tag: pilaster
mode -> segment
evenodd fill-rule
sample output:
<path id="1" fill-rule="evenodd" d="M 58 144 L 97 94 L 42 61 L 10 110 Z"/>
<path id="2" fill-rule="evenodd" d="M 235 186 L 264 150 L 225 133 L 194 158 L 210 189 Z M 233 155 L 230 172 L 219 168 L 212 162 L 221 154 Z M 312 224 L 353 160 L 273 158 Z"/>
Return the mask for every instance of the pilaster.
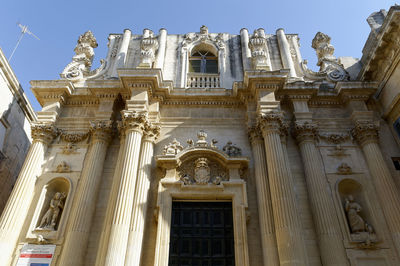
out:
<path id="1" fill-rule="evenodd" d="M 90 123 L 91 142 L 89 150 L 86 156 L 76 196 L 74 200 L 74 205 L 71 212 L 69 225 L 59 264 L 60 265 L 82 265 L 87 244 L 93 217 L 98 190 L 108 145 L 111 139 L 112 129 L 112 121 L 103 121 L 95 121 Z"/>
<path id="2" fill-rule="evenodd" d="M 41 167 L 44 159 L 44 155 L 48 146 L 57 134 L 57 131 L 53 124 L 47 123 L 37 123 L 32 125 L 32 129 L 31 129 L 33 141 L 21 170 L 14 188 L 10 196 L 0 219 L 0 265 L 8 265 L 10 262 L 25 220 L 32 200 L 36 179 L 41 173 Z"/>
<path id="3" fill-rule="evenodd" d="M 261 131 L 258 127 L 250 128 L 249 134 L 250 142 L 251 142 L 254 159 L 257 194 L 259 218 L 263 255 L 263 259 L 264 265 L 272 266 L 275 265 L 280 265 L 276 239 L 271 197 L 270 187 L 268 178 L 265 153 L 263 146 L 264 146 L 264 142 Z"/>

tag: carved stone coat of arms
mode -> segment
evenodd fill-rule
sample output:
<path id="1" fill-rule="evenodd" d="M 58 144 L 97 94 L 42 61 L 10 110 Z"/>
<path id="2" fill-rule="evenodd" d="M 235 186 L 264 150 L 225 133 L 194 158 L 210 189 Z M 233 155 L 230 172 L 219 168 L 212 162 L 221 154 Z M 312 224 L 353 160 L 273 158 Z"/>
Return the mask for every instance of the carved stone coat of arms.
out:
<path id="1" fill-rule="evenodd" d="M 206 158 L 200 158 L 195 161 L 194 178 L 197 184 L 206 184 L 209 182 L 210 178 L 210 168 L 208 165 L 208 159 Z"/>

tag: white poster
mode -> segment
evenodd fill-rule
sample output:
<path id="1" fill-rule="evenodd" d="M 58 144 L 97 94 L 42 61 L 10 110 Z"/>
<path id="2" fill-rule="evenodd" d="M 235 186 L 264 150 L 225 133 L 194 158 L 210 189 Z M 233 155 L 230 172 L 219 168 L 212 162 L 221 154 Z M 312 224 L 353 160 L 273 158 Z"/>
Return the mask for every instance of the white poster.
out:
<path id="1" fill-rule="evenodd" d="M 18 261 L 16 265 L 17 266 L 50 266 L 53 258 L 56 246 L 54 245 L 40 245 L 26 244 L 22 247 L 21 252 Z"/>

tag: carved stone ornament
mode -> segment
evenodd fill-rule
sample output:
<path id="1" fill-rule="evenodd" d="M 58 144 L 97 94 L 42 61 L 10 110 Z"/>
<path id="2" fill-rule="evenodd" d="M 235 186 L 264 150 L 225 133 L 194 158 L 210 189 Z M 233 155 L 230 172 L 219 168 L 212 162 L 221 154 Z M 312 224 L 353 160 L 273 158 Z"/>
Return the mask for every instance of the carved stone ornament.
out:
<path id="1" fill-rule="evenodd" d="M 306 78 L 313 80 L 321 80 L 325 79 L 332 82 L 347 80 L 349 79 L 349 75 L 342 64 L 339 63 L 337 59 L 333 55 L 334 51 L 334 47 L 330 43 L 331 38 L 327 35 L 323 33 L 318 32 L 315 36 L 312 42 L 312 46 L 316 51 L 318 57 L 318 61 L 317 65 L 320 66 L 319 72 L 315 72 L 307 68 L 307 60 L 303 60 L 301 63 L 302 70 Z"/>
<path id="2" fill-rule="evenodd" d="M 144 139 L 148 141 L 155 142 L 158 137 L 160 133 L 160 126 L 154 125 L 150 123 L 146 123 L 145 125 L 144 132 Z"/>
<path id="3" fill-rule="evenodd" d="M 31 135 L 33 140 L 41 141 L 47 144 L 48 144 L 57 136 L 59 132 L 58 131 L 54 126 L 53 124 L 47 123 L 32 123 L 31 128 Z"/>
<path id="4" fill-rule="evenodd" d="M 228 181 L 228 177 L 227 170 L 221 165 L 215 161 L 208 159 L 210 158 L 201 157 L 199 158 L 195 158 L 184 162 L 177 170 L 181 181 L 186 185 L 200 184 L 202 185 L 212 183 L 210 184 L 219 185 L 223 181 Z"/>
<path id="5" fill-rule="evenodd" d="M 42 230 L 55 231 L 57 227 L 62 211 L 64 207 L 64 201 L 66 197 L 66 194 L 62 192 L 56 192 L 53 197 L 46 212 L 45 213 L 42 218 L 39 226 L 36 230 Z"/>
<path id="6" fill-rule="evenodd" d="M 350 139 L 350 136 L 347 134 L 319 134 L 319 138 L 320 138 L 327 141 L 327 142 L 335 144 L 340 144 Z"/>
<path id="7" fill-rule="evenodd" d="M 351 130 L 351 133 L 354 139 L 358 141 L 361 145 L 365 144 L 368 142 L 377 142 L 379 137 L 379 126 L 378 122 L 366 121 L 358 121 L 355 123 L 355 127 Z"/>
<path id="8" fill-rule="evenodd" d="M 140 58 L 140 62 L 139 67 L 147 68 L 151 68 L 153 65 L 155 59 L 155 55 L 158 48 L 158 41 L 156 37 L 154 37 L 154 32 L 148 29 L 143 30 L 143 37 L 140 45 L 141 49 Z"/>
<path id="9" fill-rule="evenodd" d="M 108 143 L 111 139 L 112 131 L 112 121 L 110 120 L 98 120 L 96 121 L 90 121 L 89 132 L 90 132 L 93 139 L 97 139 L 102 140 Z"/>
<path id="10" fill-rule="evenodd" d="M 257 123 L 262 132 L 275 132 L 281 135 L 282 136 L 286 136 L 288 133 L 288 125 L 283 120 L 283 115 L 280 113 L 271 112 L 269 113 L 264 113 L 260 115 L 259 115 Z"/>
<path id="11" fill-rule="evenodd" d="M 77 143 L 82 141 L 86 139 L 89 135 L 89 132 L 83 133 L 71 133 L 61 132 L 60 134 L 60 138 L 64 141 L 73 143 Z"/>
<path id="12" fill-rule="evenodd" d="M 347 163 L 343 163 L 339 165 L 337 169 L 338 173 L 339 174 L 344 175 L 348 175 L 353 174 L 352 169 Z"/>
<path id="13" fill-rule="evenodd" d="M 207 184 L 209 181 L 211 177 L 210 174 L 210 168 L 208 165 L 208 159 L 206 158 L 200 158 L 195 161 L 194 178 L 197 184 Z"/>
<path id="14" fill-rule="evenodd" d="M 119 130 L 122 131 L 131 130 L 136 131 L 143 132 L 145 128 L 145 125 L 148 124 L 148 120 L 147 116 L 148 116 L 147 112 L 143 111 L 127 111 L 125 110 L 121 112 L 122 116 L 122 122 L 119 126 Z"/>
<path id="15" fill-rule="evenodd" d="M 72 154 L 77 153 L 77 146 L 74 144 L 69 142 L 61 148 L 62 152 L 61 153 L 68 155 Z"/>
<path id="16" fill-rule="evenodd" d="M 233 156 L 233 157 L 237 156 L 241 156 L 242 154 L 241 149 L 233 145 L 231 141 L 228 141 L 226 145 L 223 147 L 223 151 L 229 156 Z"/>
<path id="17" fill-rule="evenodd" d="M 252 61 L 252 65 L 254 70 L 271 70 L 271 64 L 268 50 L 267 41 L 265 37 L 264 29 L 260 28 L 260 29 L 254 31 L 253 35 L 250 37 L 248 45 L 251 51 Z"/>
<path id="18" fill-rule="evenodd" d="M 64 161 L 62 161 L 56 168 L 56 172 L 59 173 L 67 173 L 71 172 L 70 166 Z"/>
<path id="19" fill-rule="evenodd" d="M 163 150 L 163 155 L 175 155 L 179 153 L 179 152 L 183 150 L 183 146 L 181 145 L 179 141 L 178 141 L 174 138 L 172 142 L 165 146 Z"/>
<path id="20" fill-rule="evenodd" d="M 85 78 L 89 78 L 94 76 L 103 70 L 106 66 L 106 61 L 101 59 L 101 66 L 97 69 L 93 71 L 90 71 L 94 55 L 94 50 L 98 45 L 96 39 L 90 30 L 79 36 L 77 44 L 74 50 L 75 54 L 72 59 L 72 62 L 67 65 L 61 74 L 60 73 L 61 78 L 70 80 L 74 81 L 81 80 Z"/>
<path id="21" fill-rule="evenodd" d="M 318 133 L 318 126 L 316 123 L 312 123 L 307 121 L 302 123 L 297 121 L 296 121 L 293 128 L 293 135 L 297 140 L 297 141 L 301 143 L 303 141 L 309 140 L 313 141 L 317 139 Z"/>
<path id="22" fill-rule="evenodd" d="M 204 24 L 200 29 L 200 33 L 189 33 L 184 36 L 184 39 L 182 43 L 182 47 L 183 49 L 187 49 L 188 48 L 190 44 L 204 43 L 208 42 L 209 43 L 213 43 L 217 48 L 223 52 L 222 55 L 223 56 L 225 55 L 224 50 L 225 52 L 225 45 L 223 39 L 223 35 L 219 34 L 215 37 L 210 34 L 209 35 L 208 29 Z"/>

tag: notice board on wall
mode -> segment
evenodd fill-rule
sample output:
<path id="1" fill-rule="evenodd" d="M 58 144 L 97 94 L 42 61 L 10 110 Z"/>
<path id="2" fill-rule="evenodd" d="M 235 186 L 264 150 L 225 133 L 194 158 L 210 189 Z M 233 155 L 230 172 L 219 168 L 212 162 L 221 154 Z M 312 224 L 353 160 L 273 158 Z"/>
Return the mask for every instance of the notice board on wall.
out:
<path id="1" fill-rule="evenodd" d="M 57 245 L 43 245 L 25 244 L 22 248 L 16 266 L 50 266 L 53 258 L 56 246 Z"/>

